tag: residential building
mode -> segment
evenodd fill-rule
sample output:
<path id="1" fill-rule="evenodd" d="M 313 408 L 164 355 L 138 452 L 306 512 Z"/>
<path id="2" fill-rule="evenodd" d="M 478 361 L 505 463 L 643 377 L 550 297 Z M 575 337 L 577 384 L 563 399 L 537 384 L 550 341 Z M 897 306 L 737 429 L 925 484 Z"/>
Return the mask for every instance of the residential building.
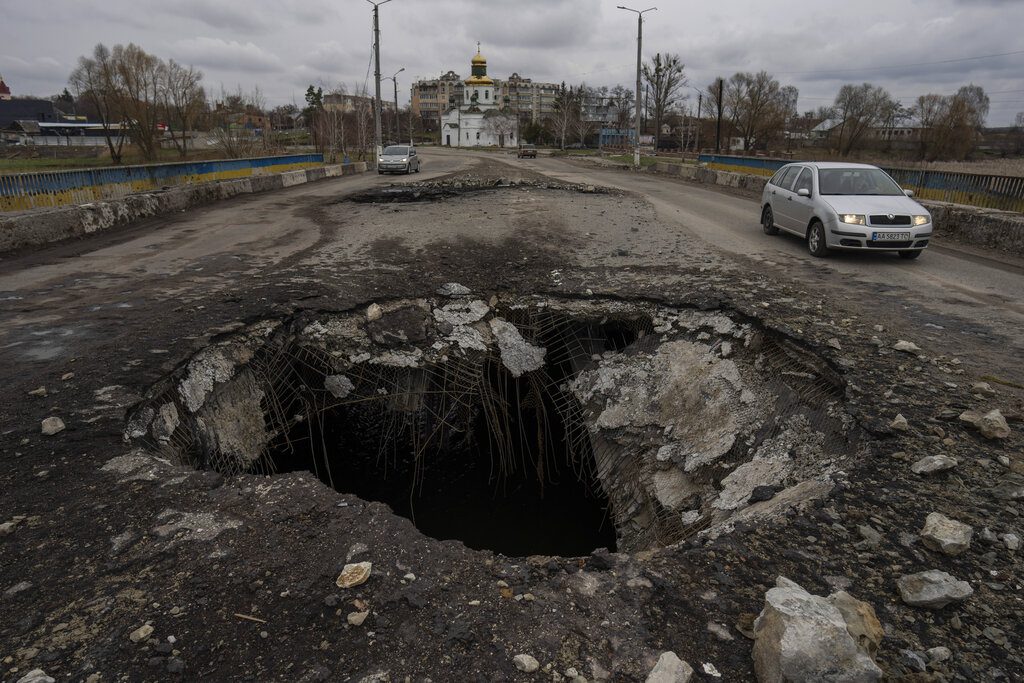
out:
<path id="1" fill-rule="evenodd" d="M 0 77 L 0 101 L 6 101 L 12 99 L 12 95 L 10 89 L 4 81 L 1 75 Z"/>
<path id="2" fill-rule="evenodd" d="M 519 117 L 521 121 L 539 121 L 551 115 L 554 109 L 554 102 L 560 86 L 558 84 L 535 82 L 531 79 L 522 77 L 517 73 L 513 73 L 507 80 L 491 79 L 494 84 L 494 91 L 498 102 L 504 102 L 505 98 L 509 98 L 509 106 Z M 436 79 L 416 81 L 411 88 L 411 105 L 413 114 L 421 118 L 425 126 L 429 129 L 440 120 L 441 114 L 451 106 L 452 101 L 461 103 L 464 99 L 464 83 L 459 75 L 452 70 Z"/>

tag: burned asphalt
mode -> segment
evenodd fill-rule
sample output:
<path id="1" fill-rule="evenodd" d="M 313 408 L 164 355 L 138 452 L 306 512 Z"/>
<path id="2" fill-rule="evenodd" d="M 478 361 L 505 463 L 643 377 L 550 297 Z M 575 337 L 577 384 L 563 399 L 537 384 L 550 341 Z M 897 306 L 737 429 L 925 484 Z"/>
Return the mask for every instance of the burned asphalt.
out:
<path id="1" fill-rule="evenodd" d="M 478 156 L 438 155 L 412 191 L 443 195 L 428 201 L 347 201 L 393 180 L 345 178 L 150 222 L 123 232 L 13 256 L 0 263 L 2 469 L 0 475 L 0 679 L 16 681 L 35 668 L 58 680 L 281 680 L 424 681 L 574 680 L 644 681 L 665 651 L 691 664 L 697 680 L 754 680 L 753 623 L 780 575 L 818 596 L 843 591 L 872 606 L 885 636 L 872 653 L 889 680 L 1021 680 L 1021 537 L 1024 491 L 1018 339 L 981 317 L 938 330 L 925 300 L 908 309 L 845 295 L 843 275 L 821 271 L 813 284 L 708 245 L 682 224 L 667 222 L 644 195 Z M 551 429 L 588 433 L 592 453 L 616 453 L 615 466 L 590 473 L 611 500 L 618 552 L 508 555 L 429 537 L 391 507 L 329 488 L 323 475 L 279 462 L 219 467 L 210 454 L 260 455 L 312 416 L 304 389 L 339 398 L 346 383 L 315 386 L 310 377 L 343 376 L 368 399 L 389 381 L 419 402 L 388 410 L 421 415 L 427 405 L 450 426 L 448 455 L 470 453 L 461 423 L 436 408 L 414 372 L 377 372 L 369 385 L 353 381 L 372 358 L 388 357 L 391 368 L 434 368 L 477 346 L 497 374 L 547 372 L 549 386 L 522 403 L 580 415 Z M 256 368 L 269 378 L 273 349 L 286 349 L 296 390 L 256 446 L 230 412 L 269 386 L 239 378 Z M 900 591 L 902 577 L 937 569 L 969 584 L 971 595 L 939 608 L 910 605 Z M 969 546 L 957 555 L 940 551 L 922 530 L 932 512 L 973 527 Z M 335 426 L 307 432 L 372 434 L 381 412 L 337 414 Z M 310 376 L 294 370 L 299 347 L 327 360 Z M 366 582 L 339 588 L 343 568 L 372 562 Z M 547 335 L 537 312 L 561 311 L 559 342 Z M 496 515 L 494 534 L 541 535 L 537 521 L 515 531 Z M 162 396 L 191 378 L 170 419 Z M 1008 427 L 968 424 L 998 408 Z M 566 358 L 545 368 L 533 348 Z M 44 436 L 41 422 L 58 417 L 65 428 Z M 489 404 L 520 410 L 506 393 Z M 937 472 L 914 463 L 940 455 Z M 272 412 L 263 399 L 249 418 Z M 375 449 L 351 447 L 368 463 Z M 687 459 L 697 453 L 715 453 L 706 463 Z"/>

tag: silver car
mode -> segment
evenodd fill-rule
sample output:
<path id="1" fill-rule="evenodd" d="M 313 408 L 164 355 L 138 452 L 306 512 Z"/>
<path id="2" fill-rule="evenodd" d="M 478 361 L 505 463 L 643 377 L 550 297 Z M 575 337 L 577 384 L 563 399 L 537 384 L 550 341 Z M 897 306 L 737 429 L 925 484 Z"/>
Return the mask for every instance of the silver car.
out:
<path id="1" fill-rule="evenodd" d="M 875 166 L 836 162 L 807 162 L 790 164 L 780 169 L 765 186 L 762 196 L 761 222 L 765 234 L 773 235 L 783 230 L 804 239 L 812 256 L 823 257 L 831 250 L 897 251 L 904 259 L 916 259 L 927 246 L 933 231 L 931 215 L 922 205 L 910 198 L 914 193 L 902 189 L 889 175 Z"/>
<path id="2" fill-rule="evenodd" d="M 385 148 L 378 159 L 377 169 L 379 174 L 400 172 L 407 174 L 420 171 L 420 160 L 414 147 L 402 145 L 392 145 Z"/>

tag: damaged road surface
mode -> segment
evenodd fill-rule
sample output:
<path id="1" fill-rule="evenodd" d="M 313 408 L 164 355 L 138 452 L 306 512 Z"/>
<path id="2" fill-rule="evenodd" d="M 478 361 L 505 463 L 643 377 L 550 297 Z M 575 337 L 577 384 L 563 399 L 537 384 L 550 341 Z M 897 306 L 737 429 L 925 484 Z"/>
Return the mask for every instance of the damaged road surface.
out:
<path id="1" fill-rule="evenodd" d="M 950 355 L 910 320 L 849 296 L 822 305 L 821 292 L 844 286 L 839 274 L 816 291 L 707 244 L 638 194 L 475 155 L 438 152 L 419 182 L 395 185 L 378 178 L 349 178 L 240 201 L 10 258 L 0 264 L 2 458 L 0 512 L 0 679 L 377 681 L 1020 680 L 1022 504 L 1021 392 L 1011 351 L 991 347 L 976 320 L 978 354 Z"/>

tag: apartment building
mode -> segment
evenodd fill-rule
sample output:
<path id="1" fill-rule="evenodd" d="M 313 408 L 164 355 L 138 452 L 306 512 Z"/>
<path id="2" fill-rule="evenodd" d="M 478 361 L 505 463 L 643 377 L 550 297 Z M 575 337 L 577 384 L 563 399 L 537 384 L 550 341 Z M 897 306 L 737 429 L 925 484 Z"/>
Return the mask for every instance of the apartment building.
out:
<path id="1" fill-rule="evenodd" d="M 519 115 L 520 120 L 533 122 L 542 120 L 553 113 L 555 98 L 559 88 L 558 84 L 537 82 L 514 73 L 506 80 L 494 79 L 495 94 L 497 102 L 508 102 L 508 106 Z M 420 117 L 429 130 L 437 126 L 443 113 L 448 109 L 453 97 L 455 102 L 463 102 L 464 82 L 459 74 L 450 71 L 436 79 L 416 81 L 411 87 L 411 105 L 413 114 Z"/>

